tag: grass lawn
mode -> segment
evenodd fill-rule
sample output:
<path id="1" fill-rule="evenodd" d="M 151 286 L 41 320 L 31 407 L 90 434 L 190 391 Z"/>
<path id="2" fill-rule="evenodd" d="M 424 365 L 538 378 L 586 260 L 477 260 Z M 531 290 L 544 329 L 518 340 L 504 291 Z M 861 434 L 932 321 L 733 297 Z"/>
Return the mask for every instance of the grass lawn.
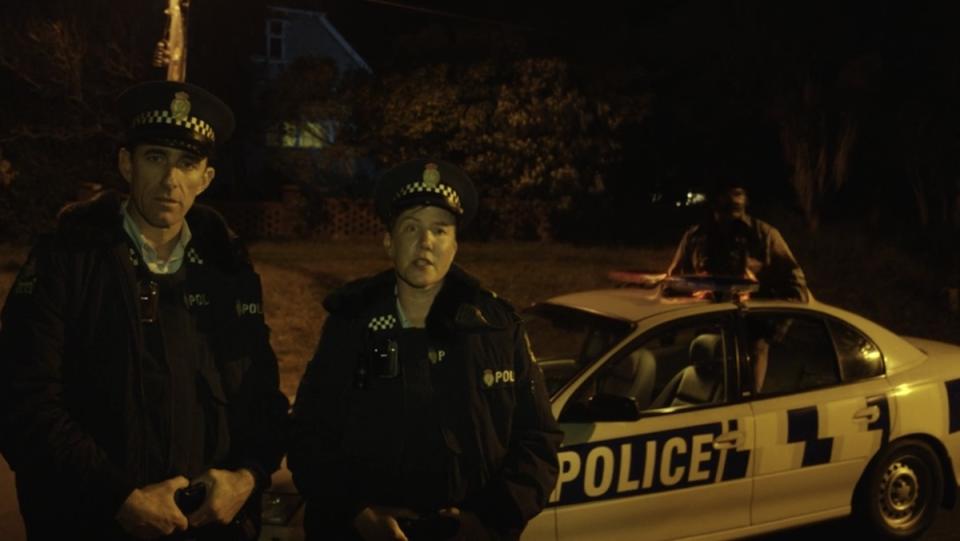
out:
<path id="1" fill-rule="evenodd" d="M 817 299 L 855 311 L 900 333 L 959 342 L 956 334 L 957 316 L 946 310 L 941 277 L 891 248 L 840 235 L 818 235 L 816 241 L 800 239 L 791 243 L 808 276 L 810 287 Z M 319 337 L 325 314 L 320 302 L 333 289 L 346 282 L 388 268 L 389 263 L 378 240 L 328 242 L 268 242 L 251 244 L 252 255 L 263 280 L 266 319 L 272 330 L 271 340 L 279 359 L 283 391 L 292 396 Z M 494 242 L 461 244 L 458 262 L 489 287 L 521 308 L 536 300 L 571 291 L 608 286 L 607 271 L 620 268 L 665 269 L 672 255 L 672 247 L 653 249 L 630 247 L 587 247 L 562 244 Z M 26 256 L 25 248 L 0 245 L 0 298 L 5 298 L 16 271 Z"/>

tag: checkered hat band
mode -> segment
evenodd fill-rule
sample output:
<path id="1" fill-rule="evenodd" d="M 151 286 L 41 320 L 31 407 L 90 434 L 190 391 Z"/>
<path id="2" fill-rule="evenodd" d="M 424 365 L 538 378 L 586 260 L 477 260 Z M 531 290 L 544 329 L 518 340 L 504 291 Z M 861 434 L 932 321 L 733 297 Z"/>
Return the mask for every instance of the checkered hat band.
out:
<path id="1" fill-rule="evenodd" d="M 444 198 L 454 207 L 460 207 L 460 199 L 458 193 L 451 187 L 445 184 L 429 185 L 422 182 L 414 182 L 406 185 L 397 192 L 394 201 L 408 195 L 419 193 L 433 193 L 441 195 Z"/>
<path id="2" fill-rule="evenodd" d="M 198 118 L 192 116 L 182 119 L 175 118 L 169 111 L 158 110 L 145 112 L 138 115 L 132 121 L 133 126 L 139 126 L 160 124 L 173 125 L 189 129 L 200 134 L 211 141 L 215 141 L 215 134 L 213 129 L 209 124 Z"/>

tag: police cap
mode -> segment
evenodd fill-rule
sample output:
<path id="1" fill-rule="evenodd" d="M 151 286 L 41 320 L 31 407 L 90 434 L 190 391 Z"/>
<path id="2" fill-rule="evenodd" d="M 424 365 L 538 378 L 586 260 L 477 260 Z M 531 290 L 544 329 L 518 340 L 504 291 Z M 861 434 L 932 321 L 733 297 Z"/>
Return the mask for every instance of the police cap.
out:
<path id="1" fill-rule="evenodd" d="M 395 218 L 405 209 L 417 206 L 434 206 L 446 209 L 457 217 L 458 224 L 461 228 L 470 222 L 477 210 L 477 195 L 475 187 L 468 175 L 460 168 L 446 161 L 425 159 L 404 162 L 386 171 L 377 181 L 374 196 L 377 214 L 386 225 L 390 226 Z"/>
<path id="2" fill-rule="evenodd" d="M 210 92 L 192 84 L 176 81 L 150 81 L 133 86 L 125 91 L 118 97 L 118 108 L 126 130 L 126 144 L 131 147 L 144 143 L 149 143 L 192 151 L 204 156 L 211 155 L 216 145 L 227 140 L 234 130 L 235 120 L 230 108 Z"/>

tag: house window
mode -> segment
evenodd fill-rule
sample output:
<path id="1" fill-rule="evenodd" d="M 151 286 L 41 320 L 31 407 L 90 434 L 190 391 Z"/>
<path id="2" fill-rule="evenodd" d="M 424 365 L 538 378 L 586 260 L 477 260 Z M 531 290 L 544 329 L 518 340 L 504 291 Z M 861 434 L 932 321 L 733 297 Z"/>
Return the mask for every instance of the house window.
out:
<path id="1" fill-rule="evenodd" d="M 282 61 L 284 58 L 284 37 L 285 21 L 277 19 L 271 19 L 267 21 L 266 35 L 267 33 L 267 56 L 269 60 Z"/>
<path id="2" fill-rule="evenodd" d="M 294 122 L 288 121 L 273 127 L 267 133 L 267 144 L 274 147 L 318 149 L 325 147 L 330 139 L 330 133 L 321 122 L 309 121 Z"/>

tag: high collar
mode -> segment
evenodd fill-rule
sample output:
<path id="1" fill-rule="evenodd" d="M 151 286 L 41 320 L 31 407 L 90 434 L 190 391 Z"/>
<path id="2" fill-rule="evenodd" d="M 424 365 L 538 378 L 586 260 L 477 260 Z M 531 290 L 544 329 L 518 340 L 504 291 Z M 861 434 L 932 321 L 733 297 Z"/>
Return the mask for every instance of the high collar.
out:
<path id="1" fill-rule="evenodd" d="M 127 234 L 124 229 L 122 207 L 127 198 L 122 194 L 113 190 L 107 190 L 88 200 L 72 203 L 64 207 L 58 215 L 57 233 L 68 245 L 76 247 L 102 247 L 126 242 Z M 237 239 L 220 214 L 213 209 L 196 203 L 186 215 L 185 223 L 190 223 L 191 238 L 184 241 L 203 255 L 204 260 L 224 270 L 249 268 L 251 264 L 245 248 Z"/>
<path id="2" fill-rule="evenodd" d="M 431 330 L 471 330 L 503 328 L 509 323 L 502 310 L 496 310 L 492 307 L 499 302 L 494 294 L 482 288 L 477 280 L 456 265 L 452 265 L 439 292 L 434 300 L 427 318 L 427 328 Z M 395 312 L 396 308 L 396 296 L 395 291 L 397 278 L 394 270 L 390 269 L 374 276 L 356 281 L 346 285 L 331 294 L 324 302 L 325 307 L 330 313 L 361 317 L 379 311 Z"/>

